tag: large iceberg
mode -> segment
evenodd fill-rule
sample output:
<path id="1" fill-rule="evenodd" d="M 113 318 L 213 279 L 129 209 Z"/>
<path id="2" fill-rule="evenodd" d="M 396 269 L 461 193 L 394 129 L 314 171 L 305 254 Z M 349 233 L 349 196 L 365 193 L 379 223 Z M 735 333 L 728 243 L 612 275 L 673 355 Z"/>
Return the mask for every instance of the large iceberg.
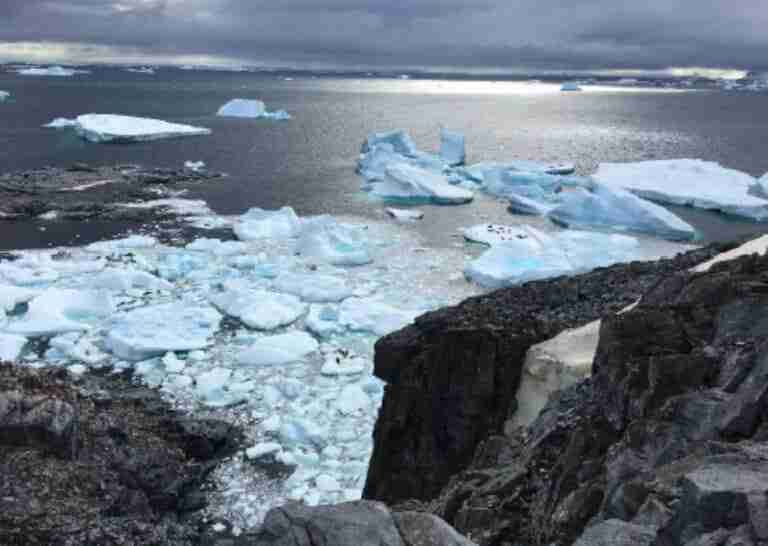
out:
<path id="1" fill-rule="evenodd" d="M 651 235 L 671 240 L 690 240 L 695 238 L 696 232 L 694 228 L 674 214 L 661 206 L 636 196 L 626 190 L 615 189 L 596 183 L 588 189 L 578 188 L 571 191 L 562 192 L 560 205 L 548 213 L 550 219 L 563 226 L 580 229 L 599 229 L 632 232 Z"/>
<path id="2" fill-rule="evenodd" d="M 278 210 L 267 210 L 256 208 L 251 209 L 241 216 L 234 226 L 234 232 L 241 241 L 252 241 L 262 239 L 285 238 L 297 237 L 301 231 L 301 221 L 291 207 L 283 207 Z"/>
<path id="3" fill-rule="evenodd" d="M 42 76 L 65 77 L 70 77 L 79 74 L 84 74 L 90 72 L 85 70 L 79 70 L 66 68 L 59 66 L 52 66 L 50 67 L 43 68 L 33 67 L 16 70 L 19 75 L 30 76 Z"/>
<path id="4" fill-rule="evenodd" d="M 445 176 L 428 170 L 403 163 L 391 163 L 386 168 L 386 176 L 383 181 L 372 185 L 370 192 L 373 195 L 390 201 L 406 203 L 417 203 L 432 202 L 438 204 L 464 204 L 472 201 L 475 195 L 470 191 L 450 184 Z"/>
<path id="5" fill-rule="evenodd" d="M 303 221 L 301 231 L 296 247 L 296 253 L 306 258 L 338 266 L 358 266 L 367 264 L 373 261 L 369 251 L 367 238 L 361 229 L 345 224 L 339 224 L 332 216 L 324 215 L 318 217 L 310 218 Z"/>
<path id="6" fill-rule="evenodd" d="M 210 129 L 173 123 L 155 119 L 111 114 L 86 114 L 77 117 L 72 123 L 63 119 L 54 120 L 49 126 L 59 127 L 72 126 L 81 137 L 89 141 L 98 143 L 105 142 L 133 142 L 148 141 L 185 136 L 207 135 L 211 133 Z"/>
<path id="7" fill-rule="evenodd" d="M 659 202 L 712 210 L 760 221 L 768 221 L 768 201 L 751 194 L 757 187 L 757 180 L 748 174 L 736 170 L 725 168 L 716 163 L 692 159 L 680 159 L 678 160 L 661 160 L 632 163 L 602 163 L 594 176 L 595 180 L 610 187 L 625 189 L 641 197 Z"/>
<path id="8" fill-rule="evenodd" d="M 290 119 L 290 115 L 283 110 L 275 112 L 267 112 L 265 103 L 259 100 L 245 99 L 232 99 L 220 108 L 217 113 L 218 116 L 227 117 L 252 118 L 264 118 L 278 120 L 286 120 Z"/>
<path id="9" fill-rule="evenodd" d="M 222 316 L 212 307 L 189 305 L 179 302 L 138 308 L 117 317 L 107 335 L 105 343 L 107 348 L 118 357 L 131 361 L 139 361 L 162 355 L 170 351 L 189 351 L 206 348 L 212 344 L 212 336 L 218 329 Z"/>

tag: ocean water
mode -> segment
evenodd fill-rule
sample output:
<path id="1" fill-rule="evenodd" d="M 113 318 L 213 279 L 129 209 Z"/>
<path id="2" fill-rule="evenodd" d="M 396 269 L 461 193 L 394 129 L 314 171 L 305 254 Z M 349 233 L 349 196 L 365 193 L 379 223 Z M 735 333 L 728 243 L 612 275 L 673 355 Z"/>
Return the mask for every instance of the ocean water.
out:
<path id="1" fill-rule="evenodd" d="M 761 149 L 768 136 L 768 96 L 696 91 L 691 92 L 593 87 L 582 93 L 560 93 L 558 85 L 503 81 L 454 81 L 339 78 L 303 75 L 287 80 L 277 74 L 241 73 L 160 69 L 155 76 L 130 73 L 114 68 L 95 68 L 91 74 L 65 78 L 34 78 L 0 71 L 0 89 L 12 92 L 12 99 L 0 106 L 0 172 L 85 161 L 92 164 L 138 163 L 148 167 L 180 167 L 186 160 L 204 160 L 210 168 L 230 175 L 189 195 L 205 199 L 218 214 L 238 214 L 251 207 L 274 208 L 288 204 L 304 215 L 323 213 L 373 217 L 382 215 L 382 206 L 361 193 L 353 167 L 362 141 L 369 132 L 400 128 L 408 130 L 422 149 L 436 149 L 441 126 L 466 133 L 469 161 L 523 159 L 575 162 L 580 174 L 591 174 L 599 162 L 688 157 L 704 158 L 760 176 L 768 170 L 768 155 Z M 145 116 L 209 127 L 213 135 L 130 145 L 97 145 L 80 140 L 70 132 L 41 128 L 55 117 L 70 117 L 89 112 Z M 46 246 L 71 242 L 75 233 L 87 241 L 123 231 L 128 227 L 91 222 L 86 226 L 62 222 L 42 232 L 35 223 L 4 225 L 2 248 Z M 428 215 L 416 228 L 434 245 L 450 245 L 457 228 L 481 221 L 508 222 L 511 218 L 502 204 L 480 197 L 474 205 Z M 761 230 L 761 226 L 688 209 L 675 210 L 699 229 L 704 241 L 728 239 Z M 218 118 L 214 114 L 222 104 L 234 97 L 260 98 L 272 109 L 287 109 L 295 118 L 288 122 Z"/>

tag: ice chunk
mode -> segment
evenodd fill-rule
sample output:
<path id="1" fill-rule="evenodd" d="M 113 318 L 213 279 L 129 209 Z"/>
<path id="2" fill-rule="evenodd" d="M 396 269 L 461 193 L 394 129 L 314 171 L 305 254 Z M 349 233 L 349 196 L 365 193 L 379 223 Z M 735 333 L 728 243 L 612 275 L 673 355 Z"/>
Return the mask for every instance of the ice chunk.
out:
<path id="1" fill-rule="evenodd" d="M 43 68 L 33 67 L 16 70 L 19 75 L 30 76 L 41 76 L 64 77 L 70 77 L 76 74 L 83 74 L 88 73 L 88 71 L 65 68 L 60 66 L 53 66 L 49 67 Z"/>
<path id="2" fill-rule="evenodd" d="M 768 221 L 768 200 L 750 194 L 750 190 L 756 186 L 757 180 L 744 172 L 725 168 L 716 163 L 692 159 L 646 161 L 634 163 L 602 163 L 594 176 L 597 181 L 613 188 L 626 189 L 643 198 L 658 202 L 689 206 L 703 209 L 720 211 L 727 214 L 744 217 L 759 221 Z"/>
<path id="3" fill-rule="evenodd" d="M 138 361 L 162 355 L 170 351 L 187 351 L 206 348 L 212 344 L 211 336 L 217 331 L 222 317 L 217 311 L 210 307 L 190 305 L 180 302 L 175 302 L 139 308 L 116 317 L 106 339 L 106 347 L 118 357 L 130 361 Z"/>
<path id="4" fill-rule="evenodd" d="M 138 68 L 126 68 L 125 70 L 128 72 L 141 74 L 148 75 L 153 75 L 155 74 L 155 70 L 153 68 L 149 67 L 140 67 Z"/>
<path id="5" fill-rule="evenodd" d="M 169 373 L 180 373 L 186 368 L 186 363 L 182 360 L 178 358 L 174 352 L 168 352 L 163 356 L 162 361 L 166 371 Z"/>
<path id="6" fill-rule="evenodd" d="M 465 138 L 463 134 L 443 129 L 441 131 L 441 142 L 440 155 L 449 165 L 453 166 L 462 165 L 465 161 L 466 157 L 465 146 Z"/>
<path id="7" fill-rule="evenodd" d="M 565 331 L 551 339 L 533 346 L 529 349 L 524 362 L 522 380 L 517 393 L 518 408 L 514 417 L 514 425 L 519 426 L 527 426 L 535 419 L 546 404 L 551 393 L 568 387 L 590 375 L 592 364 L 599 340 L 600 321 L 595 321 L 583 327 Z"/>
<path id="8" fill-rule="evenodd" d="M 106 359 L 108 355 L 101 351 L 95 344 L 78 332 L 71 332 L 51 339 L 50 344 L 50 348 L 45 355 L 47 359 L 55 359 L 60 358 L 82 362 L 93 365 Z"/>
<path id="9" fill-rule="evenodd" d="M 344 387 L 340 393 L 335 404 L 336 409 L 341 413 L 346 415 L 350 415 L 363 412 L 371 406 L 371 399 L 359 385 L 352 384 Z"/>
<path id="10" fill-rule="evenodd" d="M 446 176 L 404 163 L 391 163 L 385 168 L 386 176 L 383 181 L 373 184 L 369 190 L 372 195 L 388 200 L 403 202 L 433 202 L 437 204 L 464 204 L 472 201 L 474 197 L 471 191 L 450 184 Z"/>
<path id="11" fill-rule="evenodd" d="M 613 190 L 601 184 L 594 184 L 589 190 L 580 188 L 562 193 L 562 204 L 549 213 L 549 217 L 557 223 L 569 227 L 593 229 L 604 229 L 648 234 L 671 240 L 692 240 L 697 234 L 693 227 L 665 208 L 620 189 Z"/>
<path id="12" fill-rule="evenodd" d="M 20 287 L 0 284 L 0 308 L 6 312 L 11 312 L 20 304 L 29 302 L 32 299 L 38 294 L 39 291 Z M 2 317 L 2 313 L 0 313 L 0 317 Z"/>
<path id="13" fill-rule="evenodd" d="M 336 492 L 341 491 L 342 487 L 336 479 L 329 475 L 325 474 L 322 474 L 315 479 L 315 484 L 317 488 L 320 492 L 327 493 L 332 493 Z"/>
<path id="14" fill-rule="evenodd" d="M 579 82 L 564 82 L 561 87 L 561 91 L 567 92 L 580 91 L 582 90 L 578 83 Z"/>
<path id="15" fill-rule="evenodd" d="M 323 448 L 327 445 L 328 432 L 327 428 L 306 419 L 298 418 L 294 418 L 282 424 L 279 431 L 280 441 L 287 446 L 298 446 L 302 445 L 309 446 L 313 446 L 319 449 Z"/>
<path id="16" fill-rule="evenodd" d="M 414 209 L 406 209 L 390 208 L 386 208 L 386 212 L 392 217 L 398 220 L 405 221 L 421 220 L 424 216 L 424 212 L 420 210 Z"/>
<path id="17" fill-rule="evenodd" d="M 305 322 L 307 329 L 316 335 L 322 338 L 327 338 L 333 335 L 342 333 L 345 329 L 342 325 L 338 323 L 339 316 L 338 311 L 331 306 L 327 305 L 312 305 Z"/>
<path id="18" fill-rule="evenodd" d="M 109 114 L 86 114 L 77 117 L 74 128 L 80 137 L 92 142 L 129 142 L 148 141 L 185 136 L 206 135 L 211 133 L 210 129 L 172 123 L 155 119 Z"/>
<path id="19" fill-rule="evenodd" d="M 246 450 L 246 457 L 251 460 L 258 460 L 270 455 L 274 456 L 282 450 L 282 446 L 278 443 L 274 442 L 265 442 L 257 444 Z"/>
<path id="20" fill-rule="evenodd" d="M 262 330 L 270 330 L 293 323 L 306 312 L 306 305 L 294 296 L 261 290 L 250 290 L 240 286 L 211 296 L 211 302 L 221 311 L 230 316 L 240 319 L 243 323 L 252 328 Z"/>
<path id="21" fill-rule="evenodd" d="M 10 93 L 6 91 L 0 91 L 0 102 L 3 102 L 10 98 Z"/>
<path id="22" fill-rule="evenodd" d="M 514 226 L 491 224 L 480 224 L 469 228 L 465 228 L 462 232 L 464 236 L 467 240 L 491 246 L 502 243 L 511 239 L 525 239 L 531 236 L 532 233 L 538 233 L 533 231 L 527 226 Z"/>
<path id="23" fill-rule="evenodd" d="M 77 126 L 77 119 L 60 118 L 56 118 L 47 124 L 43 125 L 44 128 L 50 128 L 59 129 L 75 127 Z"/>
<path id="24" fill-rule="evenodd" d="M 561 190 L 563 185 L 561 177 L 540 172 L 505 169 L 493 169 L 485 172 L 483 190 L 491 195 L 502 198 L 508 198 L 512 196 L 519 196 L 538 201 L 546 201 L 557 202 L 557 193 Z"/>
<path id="25" fill-rule="evenodd" d="M 523 171 L 531 173 L 535 173 L 555 175 L 566 175 L 575 172 L 575 166 L 570 163 L 551 163 L 523 160 L 516 160 L 507 162 L 499 162 L 487 161 L 456 169 L 456 172 L 462 177 L 478 184 L 484 184 L 488 173 L 496 171 Z"/>
<path id="26" fill-rule="evenodd" d="M 205 161 L 185 161 L 184 166 L 185 168 L 195 172 L 199 172 L 205 170 L 206 166 Z"/>
<path id="27" fill-rule="evenodd" d="M 396 307 L 383 298 L 351 298 L 346 300 L 341 304 L 339 314 L 339 322 L 354 331 L 374 333 L 378 336 L 383 336 L 400 329 L 409 324 L 418 316 L 424 313 L 424 309 L 417 309 Z"/>
<path id="28" fill-rule="evenodd" d="M 328 354 L 326 358 L 325 362 L 321 369 L 321 374 L 325 376 L 335 377 L 336 376 L 347 376 L 358 375 L 364 373 L 366 369 L 366 364 L 365 360 L 359 357 L 353 357 L 349 358 L 334 354 Z"/>
<path id="29" fill-rule="evenodd" d="M 313 273 L 302 274 L 288 273 L 283 273 L 273 283 L 274 289 L 300 297 L 304 301 L 312 303 L 318 303 L 339 302 L 353 295 L 353 290 L 344 279 L 335 276 Z"/>
<path id="30" fill-rule="evenodd" d="M 127 291 L 132 289 L 155 290 L 171 290 L 174 286 L 166 281 L 146 272 L 131 268 L 123 268 L 119 269 L 108 269 L 96 275 L 89 283 L 92 287 L 116 291 Z"/>
<path id="31" fill-rule="evenodd" d="M 760 194 L 764 197 L 768 199 L 768 173 L 759 178 L 757 182 L 757 189 Z"/>
<path id="32" fill-rule="evenodd" d="M 250 241 L 264 239 L 297 237 L 301 230 L 301 221 L 291 207 L 284 207 L 278 210 L 267 210 L 256 208 L 251 209 L 241 216 L 234 226 L 234 231 L 238 238 L 244 241 Z"/>
<path id="33" fill-rule="evenodd" d="M 109 294 L 102 291 L 86 291 L 50 288 L 42 292 L 29 302 L 27 312 L 18 319 L 9 322 L 6 331 L 31 337 L 50 336 L 62 333 L 89 330 L 94 322 L 111 314 L 114 304 Z"/>
<path id="34" fill-rule="evenodd" d="M 319 345 L 315 339 L 306 332 L 295 332 L 261 338 L 255 341 L 252 346 L 242 351 L 238 356 L 238 362 L 243 365 L 258 367 L 282 365 L 300 361 L 307 356 L 318 349 Z"/>
<path id="35" fill-rule="evenodd" d="M 367 264 L 373 261 L 369 252 L 367 239 L 361 229 L 349 225 L 337 223 L 332 217 L 325 215 L 304 220 L 301 231 L 296 247 L 296 252 L 306 258 L 315 259 L 332 265 L 347 266 L 358 266 Z"/>
<path id="36" fill-rule="evenodd" d="M 157 239 L 150 236 L 136 235 L 125 238 L 93 243 L 87 246 L 85 250 L 107 254 L 122 253 L 129 252 L 135 249 L 145 249 L 155 247 L 158 243 Z"/>
<path id="37" fill-rule="evenodd" d="M 24 336 L 0 333 L 0 362 L 12 362 L 17 360 L 26 344 L 27 340 Z"/>
<path id="38" fill-rule="evenodd" d="M 217 256 L 226 256 L 246 254 L 248 247 L 245 243 L 237 241 L 222 241 L 218 239 L 198 238 L 184 248 L 188 250 L 212 253 Z"/>
<path id="39" fill-rule="evenodd" d="M 361 153 L 366 154 L 383 144 L 390 146 L 392 150 L 397 154 L 409 157 L 413 157 L 417 155 L 418 151 L 411 137 L 404 130 L 394 130 L 394 131 L 375 133 L 367 137 L 361 148 Z"/>
<path id="40" fill-rule="evenodd" d="M 220 116 L 250 118 L 257 118 L 262 116 L 266 111 L 265 103 L 259 100 L 239 99 L 233 99 L 228 102 L 219 109 L 216 115 Z"/>
<path id="41" fill-rule="evenodd" d="M 557 207 L 557 203 L 539 201 L 520 195 L 510 194 L 506 196 L 509 201 L 509 205 L 508 210 L 514 214 L 538 216 L 545 216 Z"/>
<path id="42" fill-rule="evenodd" d="M 196 388 L 196 394 L 204 400 L 205 404 L 211 407 L 226 407 L 238 404 L 247 401 L 249 392 L 256 386 L 253 382 L 238 383 L 233 380 L 233 374 L 231 370 L 220 367 L 216 367 L 206 372 L 202 373 L 195 378 Z"/>

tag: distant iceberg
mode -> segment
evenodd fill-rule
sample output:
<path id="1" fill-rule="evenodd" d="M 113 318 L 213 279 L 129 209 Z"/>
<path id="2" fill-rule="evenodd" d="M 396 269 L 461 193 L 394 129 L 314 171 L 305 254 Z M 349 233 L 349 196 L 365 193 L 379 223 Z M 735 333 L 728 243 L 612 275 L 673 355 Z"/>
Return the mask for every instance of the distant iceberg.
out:
<path id="1" fill-rule="evenodd" d="M 19 75 L 30 76 L 41 76 L 64 77 L 70 77 L 79 74 L 85 74 L 90 72 L 86 70 L 79 70 L 66 68 L 59 66 L 52 66 L 45 68 L 41 68 L 35 67 L 16 70 Z"/>
<path id="2" fill-rule="evenodd" d="M 232 99 L 218 110 L 217 115 L 223 117 L 232 117 L 256 119 L 260 118 L 276 120 L 288 120 L 292 118 L 286 111 L 282 110 L 274 112 L 267 112 L 265 103 L 259 100 L 243 99 Z"/>
<path id="3" fill-rule="evenodd" d="M 127 73 L 128 72 L 149 75 L 153 75 L 155 74 L 155 70 L 153 68 L 149 67 L 141 67 L 139 68 L 129 68 L 125 69 Z"/>
<path id="4" fill-rule="evenodd" d="M 676 160 L 661 160 L 630 163 L 601 163 L 594 177 L 595 180 L 610 187 L 626 189 L 643 198 L 663 203 L 689 206 L 702 209 L 719 211 L 726 214 L 747 218 L 757 221 L 768 221 L 768 200 L 752 194 L 759 186 L 758 180 L 745 173 L 736 170 L 725 168 L 716 163 L 693 159 L 680 159 Z"/>
<path id="5" fill-rule="evenodd" d="M 211 133 L 210 129 L 172 123 L 156 119 L 107 114 L 88 114 L 79 116 L 74 120 L 68 120 L 64 118 L 58 118 L 46 126 L 59 128 L 66 127 L 73 127 L 80 136 L 86 140 L 97 143 L 112 142 L 119 143 L 149 141 L 186 136 L 207 135 Z"/>

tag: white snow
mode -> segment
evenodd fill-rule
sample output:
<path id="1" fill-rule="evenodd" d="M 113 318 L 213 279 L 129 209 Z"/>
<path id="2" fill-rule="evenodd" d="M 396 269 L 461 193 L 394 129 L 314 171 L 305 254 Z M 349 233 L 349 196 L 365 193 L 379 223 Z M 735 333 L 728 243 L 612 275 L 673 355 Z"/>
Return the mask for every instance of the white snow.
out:
<path id="1" fill-rule="evenodd" d="M 267 210 L 256 208 L 251 209 L 239 218 L 234 227 L 235 234 L 241 241 L 252 241 L 260 239 L 286 238 L 297 237 L 301 230 L 301 222 L 299 218 L 291 207 L 283 207 L 278 210 Z"/>
<path id="2" fill-rule="evenodd" d="M 390 207 L 385 209 L 387 213 L 392 217 L 398 220 L 403 221 L 408 221 L 421 220 L 424 216 L 424 212 L 420 210 L 416 209 L 404 209 L 392 208 Z"/>
<path id="3" fill-rule="evenodd" d="M 50 127 L 73 127 L 79 136 L 89 141 L 98 143 L 105 142 L 135 142 L 148 141 L 185 136 L 207 135 L 211 133 L 209 129 L 187 125 L 172 123 L 156 119 L 110 114 L 85 114 L 77 117 L 71 125 L 68 120 L 60 118 L 51 122 Z"/>
<path id="4" fill-rule="evenodd" d="M 260 338 L 255 341 L 253 345 L 241 352 L 238 357 L 238 362 L 243 365 L 256 367 L 267 366 L 276 366 L 288 364 L 300 361 L 319 348 L 318 342 L 311 336 L 304 332 L 295 331 L 284 334 Z"/>
<path id="5" fill-rule="evenodd" d="M 441 129 L 441 141 L 440 156 L 451 166 L 455 166 L 464 164 L 466 158 L 465 143 L 465 138 L 463 134 L 445 129 Z"/>
<path id="6" fill-rule="evenodd" d="M 218 110 L 217 115 L 222 117 L 257 118 L 266 118 L 276 120 L 285 120 L 290 119 L 290 115 L 283 110 L 275 112 L 267 112 L 265 103 L 259 100 L 245 99 L 238 98 L 230 100 Z"/>
<path id="7" fill-rule="evenodd" d="M 27 338 L 23 336 L 11 334 L 6 334 L 0 333 L 0 362 L 12 362 L 17 360 L 21 353 L 27 342 Z"/>
<path id="8" fill-rule="evenodd" d="M 561 204 L 547 215 L 558 224 L 579 229 L 599 229 L 631 232 L 651 235 L 672 240 L 690 240 L 695 238 L 696 232 L 692 226 L 661 206 L 636 196 L 626 190 L 610 188 L 601 184 L 594 184 L 590 189 L 578 188 L 571 191 L 562 192 Z"/>
<path id="9" fill-rule="evenodd" d="M 211 338 L 218 329 L 222 316 L 211 307 L 203 306 L 185 305 L 181 303 L 169 303 L 139 308 L 117 317 L 107 335 L 105 343 L 108 349 L 117 356 L 126 360 L 137 361 L 159 356 L 171 351 L 189 351 L 209 347 L 213 342 Z"/>
<path id="10" fill-rule="evenodd" d="M 437 204 L 465 204 L 471 202 L 475 196 L 470 191 L 450 184 L 446 176 L 404 163 L 389 163 L 385 171 L 386 175 L 384 180 L 373 185 L 369 192 L 373 195 L 388 200 L 402 202 L 433 202 Z"/>
<path id="11" fill-rule="evenodd" d="M 750 190 L 757 187 L 757 180 L 748 174 L 736 170 L 725 168 L 716 163 L 693 159 L 645 161 L 634 163 L 602 163 L 594 176 L 595 180 L 610 187 L 626 189 L 641 197 L 659 202 L 718 211 L 731 215 L 744 217 L 760 221 L 768 221 L 768 200 L 749 194 Z"/>
<path id="12" fill-rule="evenodd" d="M 223 292 L 211 295 L 211 303 L 222 312 L 230 316 L 237 318 L 249 327 L 260 330 L 270 330 L 291 324 L 306 313 L 306 305 L 294 296 L 239 286 L 236 286 Z"/>
<path id="13" fill-rule="evenodd" d="M 75 75 L 88 73 L 88 71 L 65 68 L 60 66 L 52 66 L 45 68 L 41 68 L 35 67 L 16 70 L 19 75 L 30 76 L 42 76 L 65 77 L 70 77 Z"/>

